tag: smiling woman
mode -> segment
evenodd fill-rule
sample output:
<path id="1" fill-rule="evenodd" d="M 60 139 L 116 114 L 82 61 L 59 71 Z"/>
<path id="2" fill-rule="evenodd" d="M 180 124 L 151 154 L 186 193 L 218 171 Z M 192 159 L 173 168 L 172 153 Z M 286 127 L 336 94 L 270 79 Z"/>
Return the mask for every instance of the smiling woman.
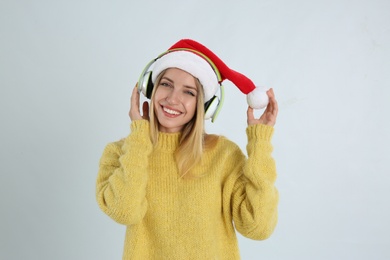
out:
<path id="1" fill-rule="evenodd" d="M 154 106 L 154 113 L 156 114 L 159 125 L 159 131 L 164 132 L 180 132 L 187 123 L 194 118 L 196 109 L 198 88 L 194 77 L 190 74 L 182 70 L 174 68 L 170 68 L 165 71 L 157 85 L 153 100 Z"/>
<path id="2" fill-rule="evenodd" d="M 269 102 L 263 114 L 258 119 L 254 116 L 252 107 L 248 107 L 247 113 L 248 159 L 237 145 L 224 137 L 206 134 L 204 128 L 205 115 L 210 114 L 213 120 L 221 105 L 215 95 L 222 81 L 227 78 L 237 85 L 244 93 L 257 92 L 252 82 L 243 75 L 228 68 L 219 58 L 203 45 L 191 40 L 180 40 L 166 53 L 151 62 L 144 71 L 138 84 L 133 90 L 129 114 L 131 121 L 131 132 L 126 138 L 106 146 L 100 161 L 96 192 L 97 200 L 101 209 L 114 220 L 127 226 L 123 259 L 240 259 L 236 231 L 249 238 L 258 240 L 267 238 L 272 234 L 277 222 L 278 193 L 274 185 L 276 178 L 276 169 L 275 162 L 271 155 L 272 149 L 271 141 L 277 116 L 278 108 L 272 89 L 249 98 L 251 105 L 266 95 Z M 143 113 L 140 112 L 140 90 L 150 99 L 150 109 L 147 101 L 142 106 Z M 149 70 L 153 63 L 153 69 Z"/>

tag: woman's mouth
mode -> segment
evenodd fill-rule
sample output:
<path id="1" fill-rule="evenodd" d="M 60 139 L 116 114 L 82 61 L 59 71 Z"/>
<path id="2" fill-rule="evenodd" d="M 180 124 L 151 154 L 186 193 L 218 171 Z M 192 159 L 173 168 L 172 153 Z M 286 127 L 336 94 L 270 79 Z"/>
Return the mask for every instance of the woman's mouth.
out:
<path id="1" fill-rule="evenodd" d="M 162 107 L 163 111 L 167 114 L 174 116 L 182 114 L 181 113 L 181 112 L 174 110 L 164 107 Z"/>

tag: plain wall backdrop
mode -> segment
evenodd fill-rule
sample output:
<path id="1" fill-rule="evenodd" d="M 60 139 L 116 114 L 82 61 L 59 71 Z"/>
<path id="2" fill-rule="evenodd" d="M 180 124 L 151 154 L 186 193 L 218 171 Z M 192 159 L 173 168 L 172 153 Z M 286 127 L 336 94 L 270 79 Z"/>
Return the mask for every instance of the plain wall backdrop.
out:
<path id="1" fill-rule="evenodd" d="M 100 211 L 95 200 L 95 184 L 100 156 L 106 144 L 126 136 L 129 132 L 128 108 L 131 91 L 145 65 L 181 38 L 192 38 L 208 46 L 231 67 L 247 75 L 257 84 L 274 88 L 280 110 L 273 142 L 278 171 L 277 187 L 280 193 L 279 222 L 275 233 L 266 241 L 253 241 L 239 236 L 242 259 L 390 259 L 390 165 L 390 129 L 389 114 L 390 104 L 390 0 L 345 0 L 311 1 L 307 0 L 239 1 L 228 0 L 166 1 L 119 1 L 85 0 L 53 1 L 45 0 L 27 1 L 0 0 L 0 159 L 0 259 L 67 259 L 121 259 L 125 227 L 114 222 Z M 216 123 L 206 123 L 207 132 L 226 136 L 246 150 L 246 98 L 232 83 L 225 81 L 226 100 Z"/>

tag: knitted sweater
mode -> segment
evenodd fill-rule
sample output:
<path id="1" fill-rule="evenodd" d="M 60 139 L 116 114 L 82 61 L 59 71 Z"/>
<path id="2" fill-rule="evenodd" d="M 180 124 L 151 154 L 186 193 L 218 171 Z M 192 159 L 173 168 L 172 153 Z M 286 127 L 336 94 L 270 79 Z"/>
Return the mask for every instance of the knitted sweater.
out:
<path id="1" fill-rule="evenodd" d="M 238 146 L 224 137 L 220 137 L 214 148 L 205 151 L 200 164 L 195 167 L 192 173 L 200 178 L 180 178 L 174 158 L 174 152 L 179 143 L 180 133 L 159 133 L 158 145 L 153 148 L 149 136 L 149 122 L 145 120 L 136 120 L 131 123 L 131 132 L 127 138 L 107 145 L 100 160 L 96 194 L 99 206 L 107 215 L 117 222 L 127 226 L 124 249 L 123 259 L 145 260 L 150 259 L 188 260 L 195 259 L 240 259 L 235 229 L 248 238 L 259 240 L 268 238 L 274 230 L 277 220 L 278 193 L 274 185 L 276 177 L 276 169 L 274 160 L 271 156 L 272 146 L 270 142 L 273 132 L 273 127 L 262 125 L 249 126 L 246 131 L 248 138 L 247 150 L 248 160 Z"/>

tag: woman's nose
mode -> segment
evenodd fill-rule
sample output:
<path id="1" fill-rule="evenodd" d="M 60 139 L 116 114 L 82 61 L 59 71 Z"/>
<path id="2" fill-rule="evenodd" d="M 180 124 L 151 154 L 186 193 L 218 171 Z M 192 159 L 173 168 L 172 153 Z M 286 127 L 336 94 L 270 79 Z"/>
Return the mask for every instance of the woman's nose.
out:
<path id="1" fill-rule="evenodd" d="M 178 103 L 180 99 L 179 94 L 177 91 L 173 90 L 172 91 L 171 90 L 167 96 L 166 100 L 167 100 L 169 104 L 176 104 Z"/>

